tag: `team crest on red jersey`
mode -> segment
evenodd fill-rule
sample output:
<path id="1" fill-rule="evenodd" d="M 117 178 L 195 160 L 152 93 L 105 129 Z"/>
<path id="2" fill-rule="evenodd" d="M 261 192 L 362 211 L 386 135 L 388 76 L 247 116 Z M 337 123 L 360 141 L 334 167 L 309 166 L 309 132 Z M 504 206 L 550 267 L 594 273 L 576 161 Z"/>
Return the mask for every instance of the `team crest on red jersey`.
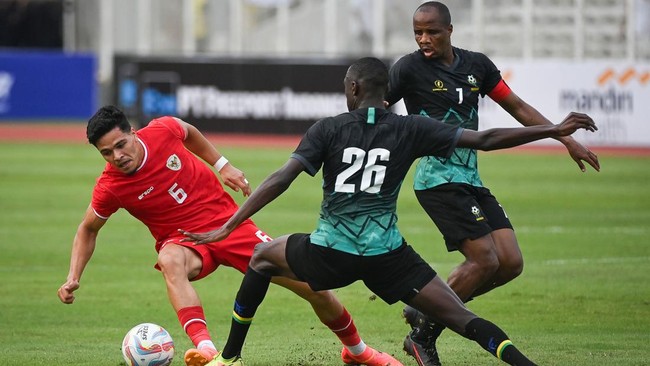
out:
<path id="1" fill-rule="evenodd" d="M 174 171 L 177 171 L 181 169 L 181 162 L 177 155 L 176 154 L 172 154 L 167 160 L 166 167 Z"/>

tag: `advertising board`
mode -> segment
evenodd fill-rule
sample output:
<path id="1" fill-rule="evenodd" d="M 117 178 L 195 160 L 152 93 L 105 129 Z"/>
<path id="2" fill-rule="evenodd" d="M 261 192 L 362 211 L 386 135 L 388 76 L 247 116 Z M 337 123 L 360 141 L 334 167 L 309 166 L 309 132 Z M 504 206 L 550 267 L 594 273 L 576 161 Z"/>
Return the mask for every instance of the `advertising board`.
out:
<path id="1" fill-rule="evenodd" d="M 116 104 L 141 123 L 146 123 L 151 119 L 161 115 L 175 115 L 192 123 L 204 131 L 258 133 L 301 134 L 318 119 L 347 111 L 342 81 L 350 61 L 346 60 L 321 61 L 288 59 L 272 60 L 194 58 L 183 59 L 144 58 L 122 56 L 115 59 Z"/>
<path id="2" fill-rule="evenodd" d="M 560 123 L 570 111 L 586 113 L 594 119 L 599 128 L 597 134 L 579 130 L 573 137 L 589 145 L 612 146 L 650 147 L 650 64 L 607 61 L 586 61 L 582 62 L 548 61 L 523 62 L 519 61 L 495 61 L 506 82 L 520 97 L 538 110 L 554 123 Z M 480 128 L 520 126 L 513 118 L 489 98 L 485 97 L 480 106 Z M 545 140 L 541 143 L 553 143 L 553 140 Z"/>
<path id="3" fill-rule="evenodd" d="M 85 54 L 70 54 L 58 52 L 0 52 L 0 120 L 9 120 L 16 123 L 22 120 L 47 119 L 86 119 L 94 113 L 96 108 L 98 87 L 96 80 L 96 59 L 93 55 Z"/>

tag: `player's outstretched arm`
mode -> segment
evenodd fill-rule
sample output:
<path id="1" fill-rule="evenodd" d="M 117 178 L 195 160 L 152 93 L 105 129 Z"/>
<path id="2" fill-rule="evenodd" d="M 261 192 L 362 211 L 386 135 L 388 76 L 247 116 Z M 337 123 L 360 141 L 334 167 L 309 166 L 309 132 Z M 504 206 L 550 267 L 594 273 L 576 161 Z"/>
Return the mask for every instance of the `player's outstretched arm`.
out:
<path id="1" fill-rule="evenodd" d="M 553 138 L 570 135 L 579 129 L 584 129 L 588 131 L 595 132 L 597 127 L 591 117 L 585 114 L 572 112 L 564 121 L 557 125 L 549 125 L 515 128 L 495 128 L 482 131 L 463 130 L 457 144 L 458 147 L 467 147 L 486 151 L 509 148 L 545 138 Z"/>
<path id="2" fill-rule="evenodd" d="M 552 123 L 538 111 L 520 98 L 511 90 L 510 94 L 498 102 L 501 106 L 519 122 L 525 126 L 552 125 Z M 572 158 L 583 172 L 586 171 L 585 162 L 591 166 L 597 171 L 600 171 L 600 164 L 597 155 L 570 136 L 563 136 L 555 138 L 562 143 L 563 143 Z"/>
<path id="3" fill-rule="evenodd" d="M 74 302 L 75 298 L 74 293 L 79 287 L 79 282 L 83 272 L 93 253 L 95 248 L 97 234 L 106 221 L 98 217 L 94 212 L 91 207 L 88 207 L 83 220 L 78 228 L 73 242 L 69 272 L 65 283 L 58 289 L 57 293 L 60 300 L 66 304 L 70 304 Z"/>
<path id="4" fill-rule="evenodd" d="M 189 241 L 198 244 L 204 244 L 221 240 L 227 237 L 237 226 L 257 212 L 284 192 L 304 169 L 304 166 L 297 159 L 290 158 L 285 165 L 278 170 L 267 177 L 238 210 L 221 228 L 205 233 L 192 233 L 179 229 L 179 231 L 187 237 L 182 241 Z"/>

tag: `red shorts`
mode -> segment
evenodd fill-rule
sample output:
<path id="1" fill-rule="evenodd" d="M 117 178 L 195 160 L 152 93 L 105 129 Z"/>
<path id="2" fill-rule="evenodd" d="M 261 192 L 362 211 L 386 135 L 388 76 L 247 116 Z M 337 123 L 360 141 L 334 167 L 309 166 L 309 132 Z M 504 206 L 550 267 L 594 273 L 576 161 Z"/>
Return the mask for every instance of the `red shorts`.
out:
<path id="1" fill-rule="evenodd" d="M 193 249 L 202 259 L 202 267 L 201 271 L 192 281 L 198 280 L 207 276 L 213 272 L 221 265 L 232 267 L 244 274 L 246 271 L 256 245 L 262 242 L 267 242 L 273 239 L 256 226 L 251 220 L 247 220 L 239 226 L 225 239 L 221 241 L 202 245 L 195 245 L 191 242 L 181 242 L 185 237 L 183 236 L 171 238 L 167 240 L 161 245 L 161 249 L 167 244 L 171 243 L 187 247 Z M 156 264 L 155 268 L 160 270 Z"/>

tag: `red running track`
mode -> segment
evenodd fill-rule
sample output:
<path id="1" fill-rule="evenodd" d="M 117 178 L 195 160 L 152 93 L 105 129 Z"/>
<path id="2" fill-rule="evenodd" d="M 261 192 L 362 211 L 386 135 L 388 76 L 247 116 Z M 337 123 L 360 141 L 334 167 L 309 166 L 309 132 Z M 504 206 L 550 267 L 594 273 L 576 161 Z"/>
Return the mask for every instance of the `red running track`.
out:
<path id="1" fill-rule="evenodd" d="M 87 143 L 85 132 L 85 124 L 55 123 L 0 123 L 0 142 L 34 142 L 57 143 Z M 270 147 L 283 148 L 289 149 L 297 146 L 301 136 L 295 135 L 269 135 L 235 134 L 230 133 L 224 134 L 206 133 L 207 138 L 218 146 Z M 650 147 L 618 147 L 594 146 L 589 148 L 600 155 L 610 155 L 629 156 L 650 157 Z M 560 145 L 552 146 L 529 145 L 515 148 L 513 150 L 531 153 L 545 154 L 554 153 L 566 153 L 565 149 Z"/>

